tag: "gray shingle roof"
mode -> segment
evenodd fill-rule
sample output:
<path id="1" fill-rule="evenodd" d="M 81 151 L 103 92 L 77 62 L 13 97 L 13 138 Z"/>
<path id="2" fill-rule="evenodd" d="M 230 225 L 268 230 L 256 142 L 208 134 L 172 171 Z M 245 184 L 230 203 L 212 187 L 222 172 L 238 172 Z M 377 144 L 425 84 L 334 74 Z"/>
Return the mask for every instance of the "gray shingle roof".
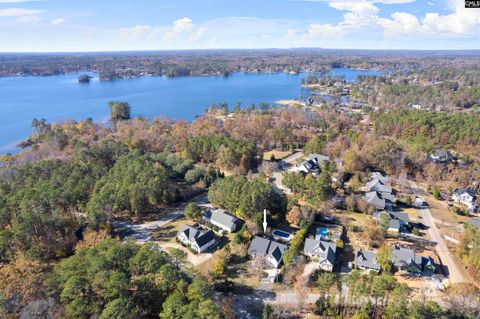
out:
<path id="1" fill-rule="evenodd" d="M 289 247 L 285 245 L 272 240 L 257 236 L 255 236 L 252 241 L 248 250 L 248 253 L 251 255 L 267 257 L 271 256 L 272 257 L 279 262 L 285 252 Z"/>
<path id="2" fill-rule="evenodd" d="M 400 212 L 390 211 L 388 212 L 391 218 L 396 219 L 402 221 L 406 223 L 410 222 L 410 220 L 408 214 Z"/>
<path id="3" fill-rule="evenodd" d="M 210 230 L 207 231 L 198 229 L 194 227 L 192 227 L 188 225 L 183 225 L 179 232 L 179 234 L 183 233 L 188 239 L 190 242 L 194 242 L 200 247 L 204 246 L 207 243 L 214 239 L 215 239 L 215 237 L 214 233 Z"/>
<path id="4" fill-rule="evenodd" d="M 427 266 L 434 266 L 433 258 L 427 257 L 421 255 L 415 254 L 413 250 L 397 246 L 393 246 L 393 252 L 394 262 L 395 266 L 405 269 L 411 269 L 413 268 L 418 271 L 425 271 Z"/>
<path id="5" fill-rule="evenodd" d="M 392 188 L 391 186 L 387 186 L 379 180 L 378 179 L 374 179 L 367 183 L 367 191 L 378 191 L 384 193 L 392 193 Z"/>
<path id="6" fill-rule="evenodd" d="M 381 195 L 380 193 L 376 191 L 372 191 L 365 194 L 365 198 L 368 203 L 378 209 L 385 209 L 385 200 Z"/>
<path id="7" fill-rule="evenodd" d="M 305 241 L 304 248 L 304 252 L 319 256 L 321 255 L 328 254 L 330 250 L 331 252 L 332 253 L 334 258 L 336 251 L 336 245 L 335 243 L 318 240 L 307 238 Z M 332 262 L 334 261 L 333 259 Z"/>
<path id="8" fill-rule="evenodd" d="M 379 271 L 380 271 L 381 266 L 376 263 L 376 254 L 370 251 L 365 251 L 359 250 L 356 255 L 355 258 L 355 264 L 359 266 Z"/>
<path id="9" fill-rule="evenodd" d="M 204 213 L 204 217 L 216 222 L 229 228 L 234 228 L 234 227 L 238 221 L 239 220 L 235 217 L 227 213 L 227 211 L 223 209 L 209 209 Z"/>
<path id="10" fill-rule="evenodd" d="M 400 228 L 400 221 L 395 219 L 390 219 L 389 222 L 389 228 L 394 229 L 395 229 L 399 230 Z"/>
<path id="11" fill-rule="evenodd" d="M 380 181 L 385 184 L 389 182 L 390 182 L 390 178 L 387 177 L 382 174 L 383 173 L 378 172 L 374 172 L 370 175 L 372 179 L 376 179 Z"/>

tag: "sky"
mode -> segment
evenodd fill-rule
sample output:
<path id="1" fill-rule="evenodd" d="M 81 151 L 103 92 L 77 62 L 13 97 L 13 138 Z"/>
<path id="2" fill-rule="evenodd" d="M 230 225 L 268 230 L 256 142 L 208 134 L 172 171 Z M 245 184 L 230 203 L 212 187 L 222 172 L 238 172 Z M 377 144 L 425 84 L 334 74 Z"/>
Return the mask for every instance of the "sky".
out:
<path id="1" fill-rule="evenodd" d="M 352 49 L 425 49 L 443 50 L 480 49 L 480 9 L 465 9 L 463 0 L 0 0 L 0 52 L 63 52 L 157 50 L 239 48 L 285 48 L 306 47 Z"/>

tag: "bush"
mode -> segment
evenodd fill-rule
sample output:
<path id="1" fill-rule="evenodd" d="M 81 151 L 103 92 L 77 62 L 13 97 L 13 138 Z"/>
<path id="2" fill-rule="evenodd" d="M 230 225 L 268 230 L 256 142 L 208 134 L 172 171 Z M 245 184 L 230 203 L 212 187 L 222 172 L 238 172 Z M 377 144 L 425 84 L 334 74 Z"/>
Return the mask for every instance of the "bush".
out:
<path id="1" fill-rule="evenodd" d="M 186 206 L 184 212 L 185 217 L 189 219 L 198 219 L 201 215 L 201 210 L 198 204 L 193 202 L 186 204 Z"/>
<path id="2" fill-rule="evenodd" d="M 204 169 L 199 167 L 195 167 L 195 168 L 188 170 L 185 174 L 185 180 L 188 184 L 192 184 L 197 183 L 201 179 L 203 178 L 205 174 L 205 170 Z"/>

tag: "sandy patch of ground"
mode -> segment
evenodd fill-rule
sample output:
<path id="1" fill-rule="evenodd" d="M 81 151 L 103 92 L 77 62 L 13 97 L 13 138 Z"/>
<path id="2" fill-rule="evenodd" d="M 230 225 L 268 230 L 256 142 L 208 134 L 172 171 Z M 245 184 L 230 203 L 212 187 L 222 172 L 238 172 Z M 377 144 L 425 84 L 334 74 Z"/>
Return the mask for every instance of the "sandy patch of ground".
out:
<path id="1" fill-rule="evenodd" d="M 311 261 L 307 263 L 304 268 L 303 275 L 304 277 L 309 278 L 312 273 L 319 268 L 319 266 L 318 262 Z"/>
<path id="2" fill-rule="evenodd" d="M 306 104 L 297 100 L 279 100 L 275 102 L 279 105 L 286 106 L 298 106 L 302 107 Z"/>
<path id="3" fill-rule="evenodd" d="M 177 243 L 157 243 L 161 248 L 167 251 L 167 252 L 173 248 L 179 249 L 183 251 L 187 254 L 187 260 L 192 264 L 195 266 L 199 265 L 206 262 L 213 257 L 211 253 L 207 253 L 195 254 L 187 248 Z"/>

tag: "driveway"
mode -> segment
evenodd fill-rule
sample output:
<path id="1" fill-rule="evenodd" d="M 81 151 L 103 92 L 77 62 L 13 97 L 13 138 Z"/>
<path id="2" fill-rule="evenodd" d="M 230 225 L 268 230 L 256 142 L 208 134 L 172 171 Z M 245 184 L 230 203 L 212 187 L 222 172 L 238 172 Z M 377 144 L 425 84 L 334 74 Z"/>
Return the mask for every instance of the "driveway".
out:
<path id="1" fill-rule="evenodd" d="M 159 247 L 165 250 L 168 250 L 165 248 L 174 248 L 179 249 L 183 251 L 187 254 L 187 259 L 192 265 L 196 266 L 205 262 L 212 258 L 212 254 L 210 253 L 206 253 L 196 254 L 192 252 L 187 248 L 177 243 L 158 243 Z"/>
<path id="2" fill-rule="evenodd" d="M 287 157 L 282 160 L 282 164 L 287 164 L 294 165 L 297 159 L 301 158 L 304 155 L 302 151 L 297 151 L 291 155 Z"/>
<path id="3" fill-rule="evenodd" d="M 435 249 L 442 263 L 446 268 L 450 283 L 452 284 L 459 283 L 468 283 L 473 281 L 465 272 L 463 265 L 459 264 L 455 258 L 454 258 L 449 250 L 445 240 L 433 220 L 430 209 L 426 208 L 420 208 L 419 210 L 423 220 L 423 224 L 428 227 L 428 230 L 431 240 L 437 243 Z M 416 183 L 408 179 L 412 191 L 415 195 L 420 196 L 421 194 Z"/>
<path id="4" fill-rule="evenodd" d="M 189 202 L 195 202 L 203 206 L 208 206 L 208 197 L 207 193 L 203 193 L 188 201 L 184 202 L 173 208 L 171 212 L 161 217 L 156 220 L 138 224 L 134 224 L 129 221 L 116 221 L 112 222 L 113 228 L 129 228 L 130 230 L 129 234 L 126 236 L 135 239 L 138 243 L 142 243 L 151 241 L 151 232 L 159 228 L 163 227 L 173 221 L 183 216 L 185 207 Z"/>
<path id="5" fill-rule="evenodd" d="M 281 172 L 277 172 L 273 173 L 270 179 L 270 183 L 273 187 L 276 192 L 280 194 L 284 192 L 287 194 L 291 194 L 291 190 L 287 187 L 282 184 L 283 176 L 283 171 Z"/>
<path id="6" fill-rule="evenodd" d="M 287 170 L 290 166 L 295 165 L 297 159 L 301 158 L 304 154 L 300 151 L 296 151 L 296 152 L 282 160 L 279 166 L 281 171 L 273 173 L 270 179 L 270 184 L 274 187 L 275 191 L 281 194 L 282 193 L 290 194 L 291 190 L 283 185 L 282 182 L 283 176 L 283 172 Z"/>

